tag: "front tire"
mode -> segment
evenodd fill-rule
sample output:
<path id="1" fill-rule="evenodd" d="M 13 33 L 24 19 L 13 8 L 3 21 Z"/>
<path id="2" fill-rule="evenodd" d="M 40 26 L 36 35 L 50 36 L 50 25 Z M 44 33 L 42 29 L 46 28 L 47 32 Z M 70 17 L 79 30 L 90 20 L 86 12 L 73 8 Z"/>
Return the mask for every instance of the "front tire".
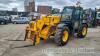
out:
<path id="1" fill-rule="evenodd" d="M 63 46 L 67 44 L 69 39 L 69 35 L 70 37 L 69 32 L 69 28 L 67 27 L 62 28 L 64 29 L 57 29 L 55 36 L 55 40 L 54 38 L 56 44 L 59 46 Z"/>

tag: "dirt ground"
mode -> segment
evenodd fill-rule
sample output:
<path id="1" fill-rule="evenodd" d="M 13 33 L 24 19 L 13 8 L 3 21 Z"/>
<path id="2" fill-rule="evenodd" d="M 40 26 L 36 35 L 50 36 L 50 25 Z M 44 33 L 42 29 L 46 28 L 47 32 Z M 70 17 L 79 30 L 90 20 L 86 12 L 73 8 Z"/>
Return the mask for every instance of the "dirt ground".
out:
<path id="1" fill-rule="evenodd" d="M 22 24 L 23 25 L 17 24 L 19 25 L 8 24 L 10 25 L 0 25 L 0 56 L 100 56 L 100 27 L 94 28 L 89 28 L 88 32 L 88 36 L 87 34 L 86 38 L 82 39 L 76 38 L 71 38 L 68 43 L 68 44 L 62 47 L 57 46 L 52 39 L 47 40 L 45 44 L 42 40 L 40 45 L 33 46 L 31 42 L 27 41 L 23 41 L 25 32 L 24 30 L 25 30 L 26 25 Z"/>

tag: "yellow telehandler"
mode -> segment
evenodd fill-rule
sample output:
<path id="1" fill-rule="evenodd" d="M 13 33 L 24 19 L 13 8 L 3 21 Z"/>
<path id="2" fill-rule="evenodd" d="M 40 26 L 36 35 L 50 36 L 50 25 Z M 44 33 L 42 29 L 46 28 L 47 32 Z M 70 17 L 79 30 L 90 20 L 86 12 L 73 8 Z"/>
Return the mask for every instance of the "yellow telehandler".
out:
<path id="1" fill-rule="evenodd" d="M 87 34 L 88 28 L 87 21 L 84 17 L 84 13 L 82 12 L 84 12 L 82 7 L 69 6 L 65 6 L 67 7 L 64 7 L 63 11 L 61 12 L 61 16 L 56 16 L 58 15 L 54 16 L 55 15 L 49 16 L 42 16 L 40 19 L 30 22 L 26 29 L 25 39 L 23 40 L 25 40 L 29 39 L 33 41 L 33 45 L 35 45 L 39 44 L 41 39 L 46 40 L 51 36 L 53 35 L 54 37 L 54 39 L 57 45 L 62 46 L 66 45 L 68 43 L 69 37 L 73 36 L 71 37 L 73 37 L 75 33 L 77 33 L 77 37 L 82 38 L 84 38 Z"/>

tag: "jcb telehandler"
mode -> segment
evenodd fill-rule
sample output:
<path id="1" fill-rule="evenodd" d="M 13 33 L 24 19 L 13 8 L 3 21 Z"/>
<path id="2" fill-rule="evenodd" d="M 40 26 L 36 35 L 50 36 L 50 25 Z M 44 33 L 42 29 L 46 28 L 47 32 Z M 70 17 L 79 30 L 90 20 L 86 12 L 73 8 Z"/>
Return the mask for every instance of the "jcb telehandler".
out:
<path id="1" fill-rule="evenodd" d="M 38 20 L 34 21 L 29 24 L 29 26 L 27 26 L 26 30 L 25 39 L 23 40 L 31 39 L 33 41 L 33 45 L 39 44 L 41 39 L 46 40 L 51 36 L 54 36 L 55 43 L 60 46 L 62 46 L 66 45 L 70 37 L 74 37 L 74 34 L 77 33 L 77 37 L 82 38 L 84 38 L 87 34 L 88 27 L 87 22 L 87 21 L 84 17 L 83 8 L 81 7 L 70 6 L 66 6 L 66 8 L 65 6 L 62 12 L 61 11 L 61 15 L 60 17 L 58 16 L 44 16 L 42 17 Z"/>

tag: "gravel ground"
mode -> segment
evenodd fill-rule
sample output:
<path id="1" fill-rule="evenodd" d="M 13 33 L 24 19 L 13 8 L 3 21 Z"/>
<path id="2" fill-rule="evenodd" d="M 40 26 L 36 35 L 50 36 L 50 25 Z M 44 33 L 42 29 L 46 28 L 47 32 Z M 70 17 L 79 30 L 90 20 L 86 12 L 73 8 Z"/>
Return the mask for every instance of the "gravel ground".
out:
<path id="1" fill-rule="evenodd" d="M 75 38 L 71 38 L 66 46 L 60 47 L 56 46 L 56 45 L 52 39 L 47 40 L 45 44 L 42 40 L 40 45 L 32 46 L 32 43 L 28 41 L 23 41 L 25 32 L 24 31 L 24 30 L 26 26 L 27 25 L 21 24 L 23 25 L 17 24 L 19 25 L 8 24 L 10 25 L 0 25 L 0 56 L 100 56 L 100 47 L 99 49 L 100 45 L 100 27 L 94 28 L 89 28 L 88 35 L 87 34 L 86 38 L 82 39 Z"/>

